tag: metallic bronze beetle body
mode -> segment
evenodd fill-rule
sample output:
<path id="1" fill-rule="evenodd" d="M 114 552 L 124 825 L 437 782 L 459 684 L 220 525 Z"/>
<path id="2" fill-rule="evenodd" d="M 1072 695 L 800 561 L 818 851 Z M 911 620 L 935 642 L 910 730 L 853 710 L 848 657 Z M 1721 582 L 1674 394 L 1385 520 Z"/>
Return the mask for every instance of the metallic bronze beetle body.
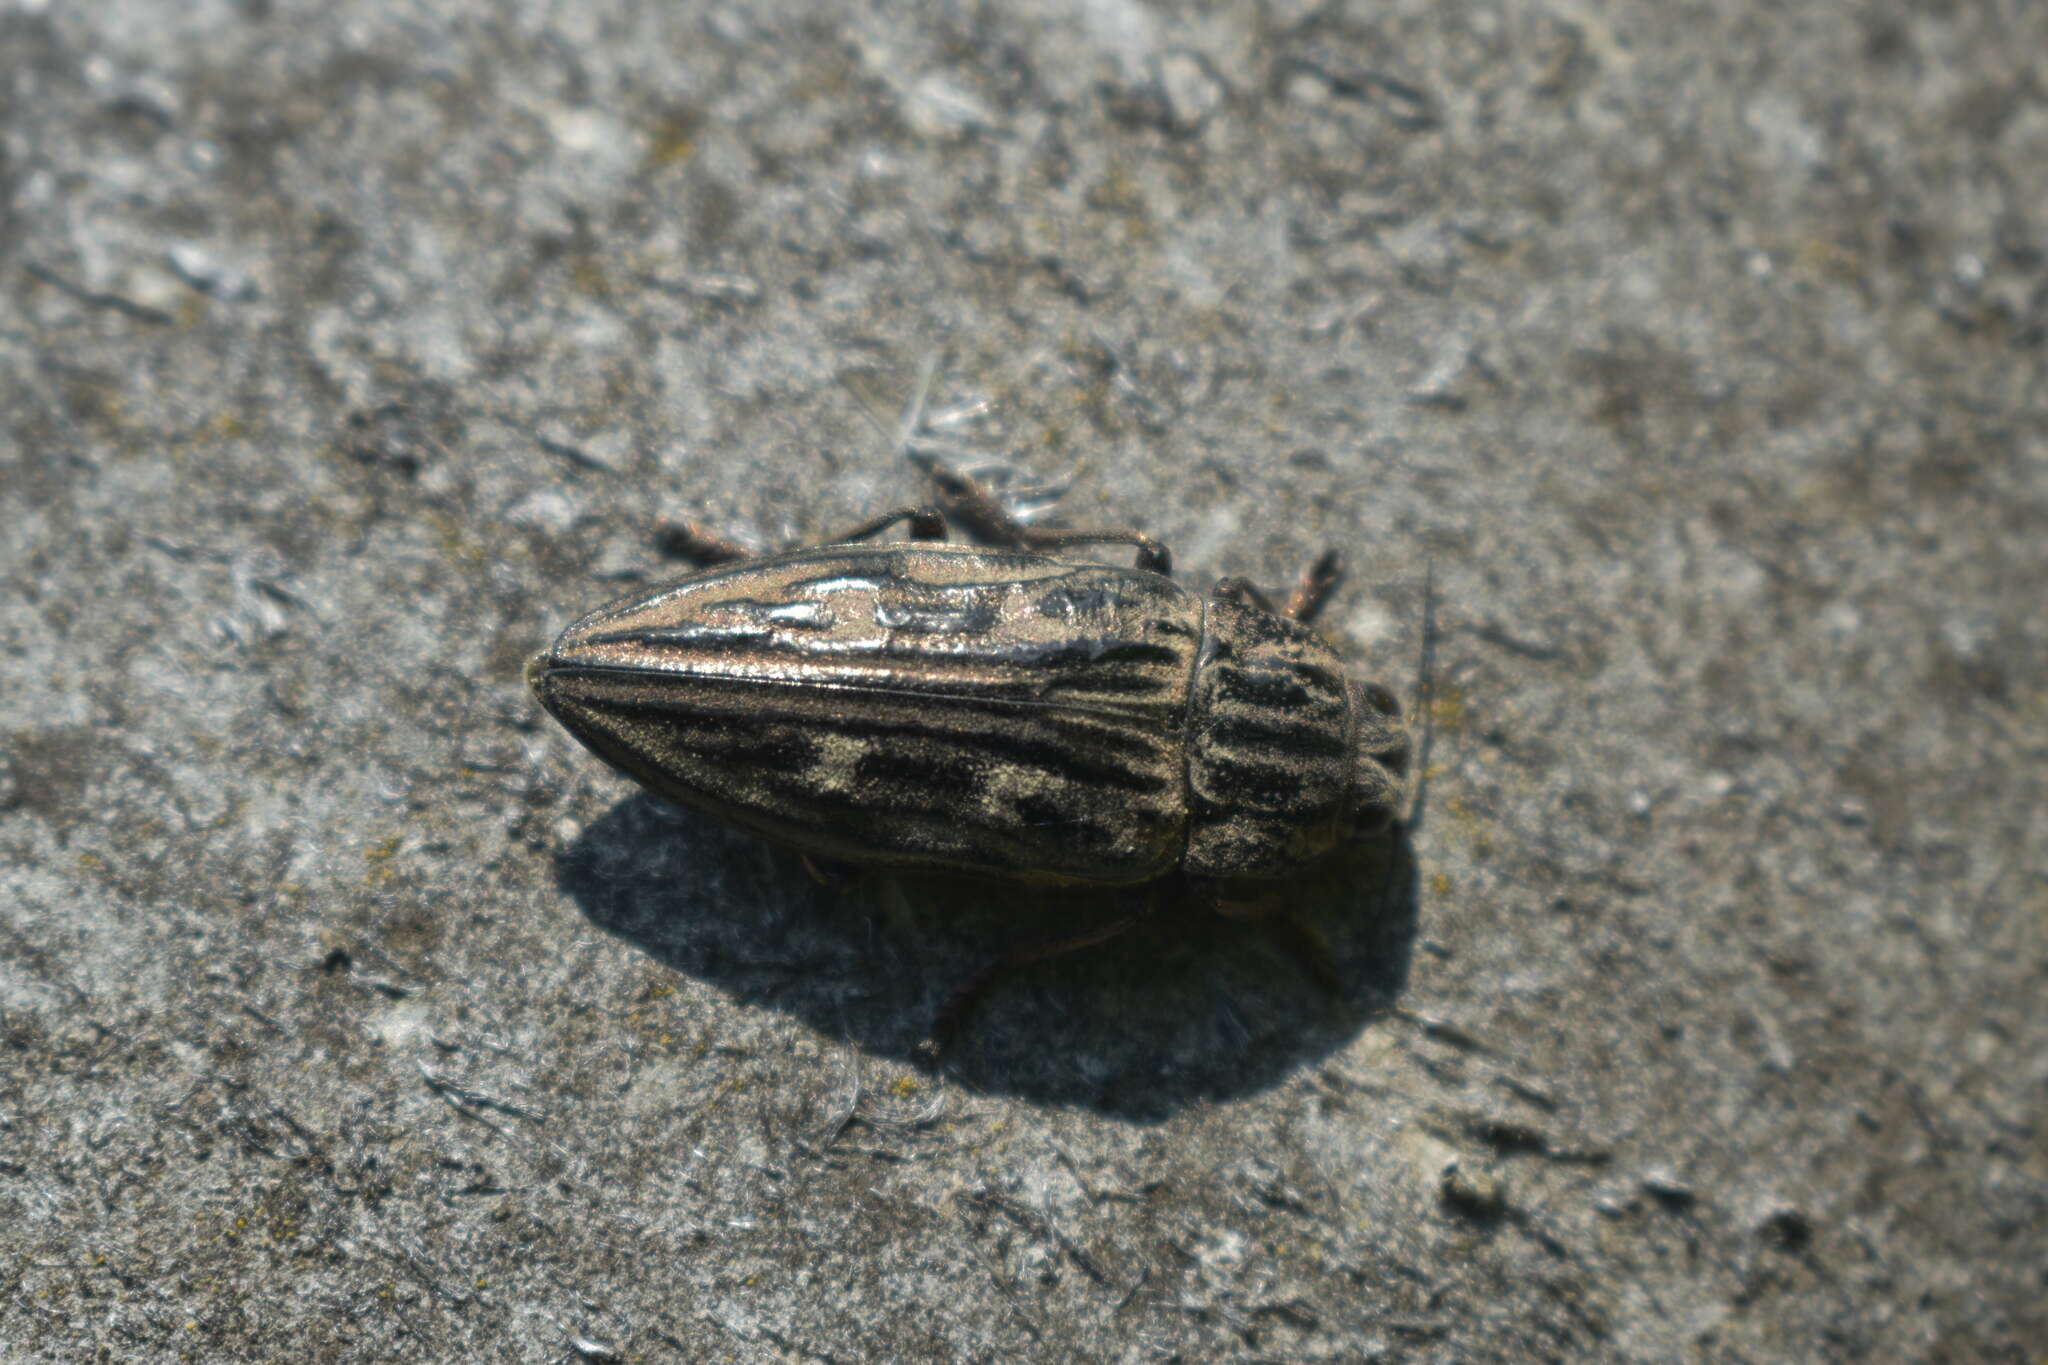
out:
<path id="1" fill-rule="evenodd" d="M 1034 882 L 1116 886 L 1149 882 L 1174 871 L 1223 885 L 1280 879 L 1352 835 L 1382 830 L 1394 815 L 1407 741 L 1386 691 L 1349 682 L 1332 647 L 1301 621 L 1269 606 L 1244 584 L 1226 583 L 1205 602 L 1156 571 L 1063 561 L 1033 550 L 911 542 L 878 545 L 846 542 L 731 563 L 616 601 L 575 623 L 527 669 L 535 696 L 582 744 L 648 789 L 811 854 L 869 864 L 978 873 Z"/>

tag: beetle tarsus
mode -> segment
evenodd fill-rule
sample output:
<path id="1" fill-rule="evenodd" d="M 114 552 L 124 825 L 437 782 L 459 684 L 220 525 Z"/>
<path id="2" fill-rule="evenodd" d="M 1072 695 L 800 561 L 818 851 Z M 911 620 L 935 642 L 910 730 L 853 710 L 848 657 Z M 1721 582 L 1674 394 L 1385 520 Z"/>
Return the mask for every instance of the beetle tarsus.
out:
<path id="1" fill-rule="evenodd" d="M 656 523 L 655 536 L 657 546 L 665 555 L 707 566 L 736 562 L 758 557 L 757 553 L 693 520 L 665 518 Z M 945 541 L 947 537 L 946 513 L 935 504 L 900 507 L 819 543 L 825 545 L 855 542 L 870 539 L 897 525 L 907 524 L 910 539 L 920 541 Z"/>
<path id="2" fill-rule="evenodd" d="M 946 518 L 979 542 L 1012 549 L 1039 550 L 1083 544 L 1128 544 L 1137 549 L 1137 568 L 1164 575 L 1171 573 L 1171 554 L 1167 547 L 1144 533 L 1133 530 L 1085 531 L 1032 527 L 1015 516 L 981 482 L 933 460 L 928 468 L 938 506 Z"/>
<path id="3" fill-rule="evenodd" d="M 1004 548 L 1035 551 L 1078 545 L 1123 544 L 1136 548 L 1136 568 L 1161 575 L 1171 574 L 1172 560 L 1167 546 L 1137 530 L 1083 531 L 1032 527 L 1016 516 L 981 482 L 934 460 L 928 465 L 934 494 L 933 503 L 898 508 L 819 543 L 825 545 L 869 540 L 899 524 L 907 524 L 909 539 L 920 541 L 947 541 L 949 526 L 957 526 L 976 542 Z M 655 528 L 657 546 L 668 556 L 710 566 L 755 558 L 755 552 L 691 519 L 662 519 Z"/>
<path id="4" fill-rule="evenodd" d="M 1038 550 L 1081 544 L 1126 544 L 1137 548 L 1136 567 L 1141 570 L 1164 575 L 1171 575 L 1171 555 L 1167 547 L 1146 534 L 1134 530 L 1122 531 L 1074 531 L 1021 527 L 1022 535 L 1018 548 Z"/>

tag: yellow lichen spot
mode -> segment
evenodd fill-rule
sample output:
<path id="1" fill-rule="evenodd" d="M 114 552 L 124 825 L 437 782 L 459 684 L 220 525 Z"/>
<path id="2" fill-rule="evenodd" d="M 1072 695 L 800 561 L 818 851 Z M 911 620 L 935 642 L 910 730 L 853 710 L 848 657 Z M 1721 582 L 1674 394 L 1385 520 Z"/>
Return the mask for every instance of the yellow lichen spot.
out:
<path id="1" fill-rule="evenodd" d="M 701 121 L 692 111 L 675 110 L 662 117 L 650 132 L 646 164 L 651 168 L 663 168 L 684 163 L 694 156 L 696 149 L 694 134 Z"/>
<path id="2" fill-rule="evenodd" d="M 365 875 L 366 883 L 373 886 L 385 885 L 396 879 L 395 856 L 402 843 L 402 837 L 394 837 L 365 848 L 364 856 L 370 866 Z"/>
<path id="3" fill-rule="evenodd" d="M 422 515 L 422 520 L 434 529 L 434 536 L 440 545 L 440 556 L 453 565 L 476 567 L 485 561 L 482 544 L 457 520 L 445 512 L 429 510 Z"/>
<path id="4" fill-rule="evenodd" d="M 1808 239 L 1799 246 L 1795 258 L 1795 270 L 1808 276 L 1846 284 L 1860 281 L 1865 274 L 1864 263 L 1860 254 L 1833 242 L 1820 239 Z"/>
<path id="5" fill-rule="evenodd" d="M 594 253 L 584 252 L 577 255 L 570 269 L 570 280 L 573 288 L 583 296 L 601 301 L 610 299 L 613 292 L 612 282 L 601 261 Z"/>
<path id="6" fill-rule="evenodd" d="M 1085 198 L 1091 207 L 1106 211 L 1136 214 L 1143 209 L 1143 201 L 1136 184 L 1121 168 L 1113 168 L 1110 173 L 1089 187 Z"/>
<path id="7" fill-rule="evenodd" d="M 1451 882 L 1447 874 L 1439 871 L 1432 874 L 1430 880 L 1431 893 L 1439 897 L 1448 895 L 1451 889 Z"/>
<path id="8" fill-rule="evenodd" d="M 908 1076 L 900 1076 L 890 1087 L 890 1092 L 897 1100 L 906 1100 L 919 1093 L 922 1087 L 914 1077 Z"/>
<path id="9" fill-rule="evenodd" d="M 1466 719 L 1466 695 L 1463 689 L 1453 684 L 1440 684 L 1433 686 L 1427 703 L 1428 713 L 1434 724 L 1443 730 L 1456 730 L 1462 727 Z"/>
<path id="10" fill-rule="evenodd" d="M 76 862 L 79 869 L 87 871 L 99 869 L 105 865 L 105 859 L 96 852 L 84 851 L 78 855 Z"/>

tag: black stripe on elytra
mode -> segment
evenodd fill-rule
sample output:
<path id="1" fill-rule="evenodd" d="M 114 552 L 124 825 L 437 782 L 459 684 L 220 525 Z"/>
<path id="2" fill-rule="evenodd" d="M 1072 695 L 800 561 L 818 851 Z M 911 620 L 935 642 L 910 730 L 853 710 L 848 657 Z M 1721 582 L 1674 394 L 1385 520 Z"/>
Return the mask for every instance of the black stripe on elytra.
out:
<path id="1" fill-rule="evenodd" d="M 1054 742 L 1012 729 L 966 729 L 907 720 L 844 716 L 833 719 L 831 729 L 856 737 L 887 741 L 907 739 L 928 740 L 1051 772 L 1083 783 L 1090 782 L 1136 793 L 1155 793 L 1165 789 L 1166 781 L 1158 774 L 1139 771 L 1116 764 L 1100 751 L 1105 747 L 1091 734 L 1074 744 Z"/>
<path id="2" fill-rule="evenodd" d="M 1173 688 L 1179 681 L 1148 674 L 1136 674 L 1107 670 L 1078 671 L 1051 679 L 1047 692 L 1097 694 L 1110 696 L 1135 697 L 1163 693 Z"/>
<path id="3" fill-rule="evenodd" d="M 820 649 L 803 642 L 782 643 L 779 652 L 795 657 L 853 656 L 911 660 L 951 666 L 999 664 L 1021 670 L 1083 675 L 1098 667 L 1171 667 L 1176 675 L 1188 665 L 1186 652 L 1172 647 L 1113 637 L 1088 637 L 1045 643 L 1015 639 L 998 630 L 965 635 L 960 643 L 968 647 L 934 651 L 930 645 L 892 641 L 836 643 Z"/>
<path id="4" fill-rule="evenodd" d="M 777 770 L 801 771 L 816 763 L 821 753 L 814 740 L 799 733 L 769 736 L 737 735 L 728 728 L 694 727 L 691 735 L 680 737 L 684 746 L 695 756 L 722 764 Z"/>
<path id="5" fill-rule="evenodd" d="M 1113 832 L 1102 823 L 1079 815 L 1067 804 L 1038 793 L 1021 795 L 1013 801 L 1012 807 L 1022 822 L 1036 830 L 1055 833 L 1061 838 L 1081 847 L 1099 847 L 1113 840 Z"/>
<path id="6" fill-rule="evenodd" d="M 1019 831 L 1006 820 L 991 820 L 976 803 L 898 800 L 881 809 L 865 794 L 846 789 L 820 788 L 794 779 L 770 778 L 760 785 L 773 800 L 768 812 L 788 824 L 791 829 L 808 833 L 804 816 L 823 820 L 839 831 L 873 847 L 897 851 L 925 849 L 938 845 L 960 846 L 965 829 L 981 831 L 972 842 L 974 863 L 992 867 L 1018 867 L 1024 862 L 1015 846 Z"/>
<path id="7" fill-rule="evenodd" d="M 855 763 L 853 776 L 856 784 L 877 785 L 901 785 L 917 791 L 936 792 L 958 797 L 967 797 L 978 793 L 984 786 L 984 770 L 956 753 L 936 755 L 908 748 L 884 748 L 868 749 Z"/>
<path id="8" fill-rule="evenodd" d="M 886 808 L 878 807 L 869 795 L 848 789 L 821 786 L 801 777 L 765 773 L 758 787 L 775 800 L 772 808 L 829 814 L 834 823 L 867 832 L 871 837 L 890 829 L 900 829 L 907 819 L 923 818 L 942 823 L 961 824 L 966 814 L 959 802 L 943 804 L 906 799 L 893 802 Z"/>
<path id="9" fill-rule="evenodd" d="M 1157 740 L 1131 731 L 1128 719 L 1111 716 L 1109 725 L 1087 712 L 1062 710 L 1058 704 L 1036 702 L 1011 682 L 999 692 L 985 687 L 979 696 L 936 690 L 960 684 L 946 676 L 928 681 L 933 691 L 919 691 L 903 684 L 912 680 L 898 677 L 893 685 L 808 686 L 759 677 L 686 674 L 672 675 L 677 685 L 650 686 L 648 681 L 670 677 L 657 670 L 574 665 L 553 670 L 563 681 L 613 681 L 620 690 L 584 695 L 578 704 L 685 724 L 761 727 L 784 723 L 829 730 L 853 724 L 864 710 L 869 715 L 992 715 L 1004 724 L 1025 724 L 1053 728 L 1073 743 L 1147 759 L 1157 754 Z M 956 738 L 960 729 L 942 725 L 920 732 L 933 737 Z M 1177 717 L 1157 716 L 1162 727 L 1173 728 Z"/>
<path id="10" fill-rule="evenodd" d="M 1065 640 L 1042 645 L 1020 646 L 1011 651 L 1020 663 L 1048 667 L 1088 667 L 1106 665 L 1153 665 L 1178 669 L 1187 666 L 1185 651 L 1170 646 L 1112 636 L 1096 636 Z"/>
<path id="11" fill-rule="evenodd" d="M 1167 786 L 1163 777 L 1119 764 L 1112 755 L 1124 755 L 1142 762 L 1158 755 L 1158 741 L 1062 714 L 1053 708 L 1020 714 L 1055 732 L 1052 738 L 1039 738 L 1012 727 L 1020 712 L 995 712 L 997 726 L 979 728 L 843 710 L 825 716 L 810 708 L 770 706 L 776 692 L 749 679 L 695 679 L 693 684 L 720 684 L 704 690 L 734 692 L 746 696 L 746 703 L 722 708 L 668 691 L 610 696 L 595 702 L 597 708 L 615 716 L 637 715 L 681 727 L 713 732 L 730 728 L 790 726 L 883 741 L 933 741 L 1133 793 L 1157 793 Z"/>

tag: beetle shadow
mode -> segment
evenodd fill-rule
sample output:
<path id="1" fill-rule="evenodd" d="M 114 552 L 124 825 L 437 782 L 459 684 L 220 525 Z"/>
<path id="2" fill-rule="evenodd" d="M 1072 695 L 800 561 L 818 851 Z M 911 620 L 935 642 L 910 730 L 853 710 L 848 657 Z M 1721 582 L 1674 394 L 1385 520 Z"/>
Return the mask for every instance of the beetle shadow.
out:
<path id="1" fill-rule="evenodd" d="M 1257 1094 L 1340 1049 L 1394 1005 L 1405 986 L 1416 927 L 1417 869 L 1405 835 L 1398 832 L 1275 890 L 1329 944 L 1335 991 L 1257 921 L 1227 920 L 1198 905 L 1163 905 L 1116 940 L 1001 975 L 967 1014 L 943 1058 L 943 1070 L 968 1087 L 1145 1122 L 1162 1120 L 1194 1104 Z M 1142 906 L 1147 892 L 1047 891 L 979 881 L 854 873 L 841 885 L 821 885 L 797 858 L 704 816 L 637 793 L 599 818 L 556 855 L 557 882 L 595 926 L 746 1004 L 781 1011 L 875 1056 L 915 1063 L 936 1015 L 959 987 L 1011 948 L 1075 937 Z"/>

